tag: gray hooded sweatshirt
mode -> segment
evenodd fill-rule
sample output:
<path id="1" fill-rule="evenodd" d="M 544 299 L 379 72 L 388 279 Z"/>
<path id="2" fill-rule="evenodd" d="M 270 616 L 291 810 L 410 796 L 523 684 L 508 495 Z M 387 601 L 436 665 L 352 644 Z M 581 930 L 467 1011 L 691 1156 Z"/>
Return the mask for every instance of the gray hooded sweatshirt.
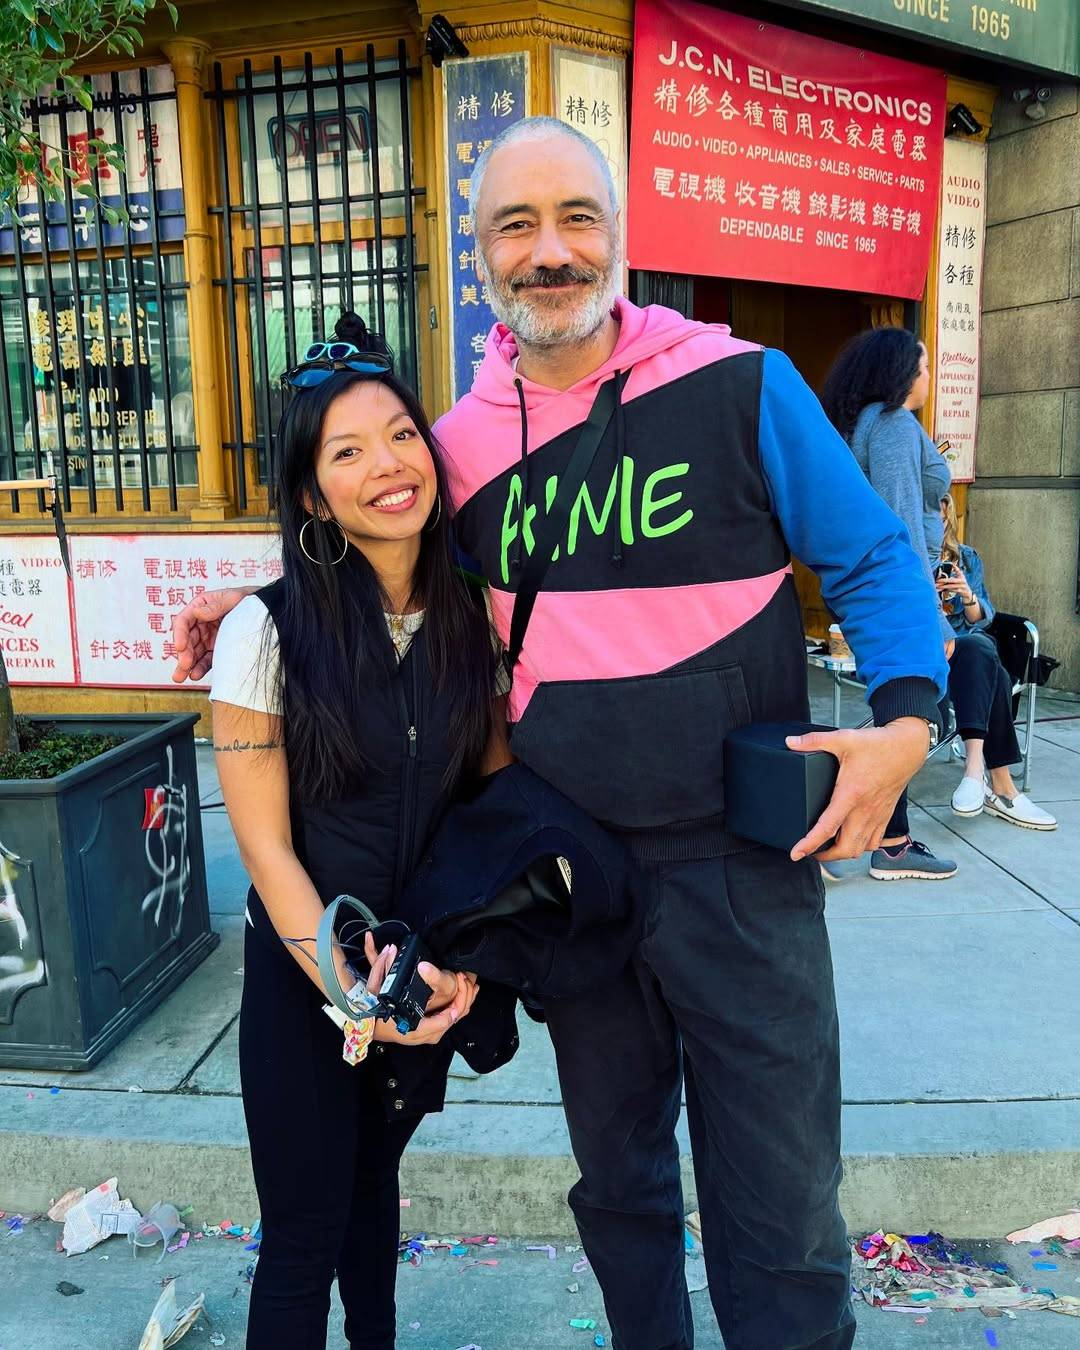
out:
<path id="1" fill-rule="evenodd" d="M 940 503 L 951 487 L 951 474 L 947 463 L 912 412 L 904 407 L 887 412 L 883 403 L 872 403 L 862 410 L 849 440 L 857 461 L 873 487 L 907 527 L 912 545 L 922 561 L 928 582 L 933 587 L 933 570 L 940 556 L 944 528 L 940 512 Z M 950 640 L 956 636 L 939 604 L 943 639 Z"/>

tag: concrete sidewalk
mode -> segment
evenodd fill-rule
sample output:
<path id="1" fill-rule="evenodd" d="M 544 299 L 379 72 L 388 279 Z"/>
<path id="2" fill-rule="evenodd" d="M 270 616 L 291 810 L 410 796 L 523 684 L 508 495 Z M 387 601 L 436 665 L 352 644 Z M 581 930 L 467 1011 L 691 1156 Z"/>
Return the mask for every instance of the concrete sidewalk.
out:
<path id="1" fill-rule="evenodd" d="M 209 1237 L 167 1257 L 159 1265 L 151 1252 L 133 1258 L 124 1239 L 114 1238 L 85 1255 L 68 1259 L 52 1250 L 58 1227 L 47 1222 L 30 1225 L 17 1237 L 0 1236 L 0 1350 L 118 1350 L 135 1346 L 166 1277 L 177 1280 L 177 1308 L 186 1307 L 200 1291 L 206 1294 L 206 1316 L 181 1344 L 184 1350 L 207 1350 L 211 1334 L 224 1337 L 226 1350 L 243 1346 L 250 1291 L 242 1272 L 251 1258 L 239 1244 Z M 597 1331 L 610 1348 L 611 1337 L 593 1271 L 572 1272 L 581 1255 L 558 1244 L 556 1259 L 526 1250 L 523 1241 L 502 1241 L 478 1254 L 499 1263 L 492 1268 L 442 1253 L 431 1254 L 418 1269 L 402 1264 L 397 1277 L 398 1347 L 411 1350 L 592 1350 Z M 906 1314 L 873 1309 L 861 1301 L 855 1304 L 860 1350 L 984 1350 L 992 1343 L 1006 1350 L 1076 1350 L 1077 1320 L 1047 1311 L 1018 1310 L 1014 1319 L 987 1319 L 976 1307 L 962 1312 L 919 1310 Z M 1052 1276 L 1032 1270 L 1027 1250 L 999 1246 L 977 1250 L 977 1260 L 1006 1262 L 1017 1278 L 1040 1286 L 1051 1277 L 1062 1293 L 1074 1288 L 1076 1260 Z M 722 1344 L 706 1289 L 691 1295 L 698 1350 L 721 1350 Z M 341 1306 L 334 1291 L 327 1350 L 345 1350 Z M 64 1280 L 84 1290 L 83 1294 L 63 1297 L 55 1287 Z M 571 1329 L 571 1319 L 595 1319 L 595 1331 Z M 688 1274 L 700 1269 L 700 1257 L 688 1262 Z"/>
<path id="2" fill-rule="evenodd" d="M 1041 698 L 1031 794 L 1056 814 L 1062 826 L 1050 835 L 1024 831 L 987 816 L 962 821 L 947 805 L 961 768 L 948 760 L 924 769 L 913 786 L 913 830 L 931 847 L 958 859 L 960 874 L 945 883 L 874 883 L 862 863 L 846 865 L 844 879 L 829 886 L 828 907 L 842 1025 L 844 1071 L 845 1211 L 853 1231 L 887 1224 L 909 1231 L 932 1228 L 959 1236 L 999 1234 L 1080 1201 L 1080 1027 L 1075 994 L 1080 963 L 1080 698 L 1048 695 Z M 247 1157 L 235 1055 L 246 883 L 223 811 L 209 749 L 199 750 L 211 907 L 222 945 L 182 987 L 94 1071 L 82 1074 L 0 1071 L 0 1209 L 34 1212 L 68 1187 L 119 1175 L 123 1191 L 142 1207 L 164 1198 L 196 1204 L 195 1221 L 216 1222 L 226 1212 L 246 1222 L 257 1214 Z M 543 1029 L 522 1018 L 522 1049 L 510 1066 L 485 1079 L 456 1064 L 446 1111 L 425 1121 L 403 1163 L 403 1189 L 414 1201 L 410 1226 L 435 1231 L 488 1231 L 511 1235 L 571 1232 L 564 1195 L 574 1176 L 551 1052 Z M 828 720 L 828 684 L 814 671 L 815 716 Z M 845 724 L 860 720 L 859 695 L 845 690 Z M 694 1193 L 687 1155 L 687 1198 Z"/>

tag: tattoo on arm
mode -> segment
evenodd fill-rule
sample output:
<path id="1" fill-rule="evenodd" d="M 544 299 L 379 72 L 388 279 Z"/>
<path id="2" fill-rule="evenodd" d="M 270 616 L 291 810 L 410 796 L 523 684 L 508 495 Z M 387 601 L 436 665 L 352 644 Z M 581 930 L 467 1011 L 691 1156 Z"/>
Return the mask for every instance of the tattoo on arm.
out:
<path id="1" fill-rule="evenodd" d="M 260 751 L 282 748 L 284 742 L 277 740 L 262 742 L 241 741 L 234 739 L 231 744 L 221 744 L 214 742 L 213 751 L 223 753 L 227 752 Z"/>

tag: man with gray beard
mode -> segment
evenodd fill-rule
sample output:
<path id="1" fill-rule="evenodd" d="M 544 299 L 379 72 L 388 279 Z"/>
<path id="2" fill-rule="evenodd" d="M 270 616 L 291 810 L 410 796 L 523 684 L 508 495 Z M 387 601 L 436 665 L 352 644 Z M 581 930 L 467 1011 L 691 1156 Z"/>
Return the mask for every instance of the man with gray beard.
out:
<path id="1" fill-rule="evenodd" d="M 555 119 L 532 118 L 505 130 L 474 166 L 469 194 L 478 261 L 498 321 L 472 389 L 434 428 L 451 462 L 459 540 L 488 576 L 496 624 L 509 646 L 516 592 L 600 389 L 613 381 L 616 408 L 538 593 L 514 670 L 509 709 L 513 753 L 618 834 L 638 861 L 653 931 L 618 985 L 545 1007 L 580 1179 L 569 1197 L 620 1350 L 687 1350 L 694 1338 L 683 1268 L 683 1208 L 675 1127 L 684 1083 L 711 1297 L 728 1350 L 840 1350 L 853 1342 L 847 1236 L 838 1207 L 840 1091 L 835 1004 L 819 870 L 813 857 L 852 857 L 877 844 L 899 792 L 924 759 L 946 675 L 933 598 L 901 525 L 868 487 L 852 457 L 787 359 L 655 306 L 642 311 L 621 297 L 618 202 L 606 160 L 589 139 Z M 792 748 L 832 750 L 842 765 L 835 794 L 822 819 L 788 856 L 737 837 L 724 827 L 722 743 L 726 730 L 753 721 L 808 721 L 804 635 L 789 562 L 791 549 L 813 567 L 859 658 L 877 727 L 801 738 Z"/>
<path id="2" fill-rule="evenodd" d="M 836 1196 L 841 1173 L 838 1033 L 822 884 L 816 859 L 855 857 L 878 843 L 900 792 L 925 758 L 948 677 L 932 594 L 902 526 L 873 490 L 788 359 L 657 306 L 641 310 L 619 295 L 619 207 L 607 162 L 589 139 L 554 118 L 531 118 L 507 128 L 475 165 L 470 196 L 478 258 L 498 319 L 472 390 L 435 427 L 451 465 L 458 538 L 488 576 L 495 622 L 512 655 L 512 752 L 618 835 L 636 860 L 651 931 L 620 980 L 586 997 L 546 1004 L 573 1149 L 582 1175 L 569 1197 L 620 1350 L 691 1350 L 694 1330 L 684 1276 L 682 1193 L 676 1128 L 684 1085 L 711 1298 L 728 1350 L 846 1350 L 853 1342 L 847 1239 Z M 831 804 L 790 855 L 739 838 L 725 825 L 722 745 L 726 731 L 748 723 L 809 720 L 802 619 L 789 565 L 792 551 L 815 570 L 857 656 L 876 726 L 791 738 L 792 750 L 828 749 L 840 763 Z M 604 403 L 611 407 L 585 480 L 572 499 L 521 644 L 510 642 L 516 595 L 584 431 Z M 207 670 L 216 618 L 236 600 L 227 592 L 190 605 L 177 624 L 178 680 Z"/>

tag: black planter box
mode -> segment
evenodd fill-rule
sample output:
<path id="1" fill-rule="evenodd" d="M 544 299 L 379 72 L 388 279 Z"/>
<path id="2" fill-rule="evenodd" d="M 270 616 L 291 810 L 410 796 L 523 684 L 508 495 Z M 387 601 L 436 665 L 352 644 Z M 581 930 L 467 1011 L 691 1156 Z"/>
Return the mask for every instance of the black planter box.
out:
<path id="1" fill-rule="evenodd" d="M 0 1067 L 89 1069 L 171 992 L 218 944 L 210 925 L 193 735 L 196 716 L 136 714 L 100 717 L 61 716 L 44 719 L 68 730 L 125 736 L 125 743 L 51 780 L 0 780 Z"/>

